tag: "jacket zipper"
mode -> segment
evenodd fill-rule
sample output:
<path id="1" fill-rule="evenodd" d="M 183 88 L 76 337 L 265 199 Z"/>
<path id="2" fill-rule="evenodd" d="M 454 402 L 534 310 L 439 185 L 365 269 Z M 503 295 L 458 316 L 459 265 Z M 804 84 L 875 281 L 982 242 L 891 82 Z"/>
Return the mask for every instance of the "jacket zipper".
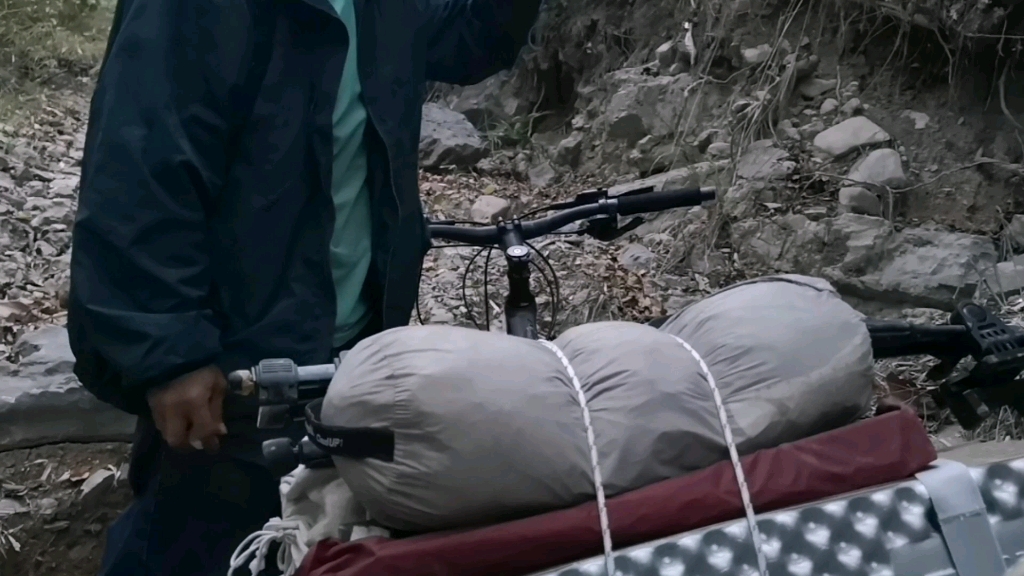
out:
<path id="1" fill-rule="evenodd" d="M 399 216 L 399 221 L 402 212 L 402 208 L 400 200 L 396 190 L 394 181 L 392 156 L 387 141 L 379 127 L 380 125 L 370 107 L 366 106 L 367 115 L 383 146 L 385 151 L 387 163 L 387 169 L 386 173 Z M 390 270 L 394 249 L 394 234 L 393 230 L 389 230 L 389 251 L 387 259 L 385 274 L 385 281 L 382 302 L 383 307 L 382 316 L 387 317 L 389 287 L 391 278 Z M 382 317 L 382 321 L 386 324 L 386 320 Z"/>
<path id="2" fill-rule="evenodd" d="M 393 164 L 391 151 L 387 141 L 380 127 L 381 125 L 370 106 L 365 106 L 367 115 L 385 150 L 387 165 L 386 175 L 395 201 L 400 220 L 402 212 L 402 207 L 400 199 L 395 188 L 395 183 L 393 171 Z M 382 302 L 383 309 L 382 316 L 387 316 L 389 287 L 391 278 L 390 272 L 394 249 L 393 231 L 389 231 L 389 251 L 386 265 L 384 291 Z M 360 82 L 364 89 L 366 85 L 362 69 L 361 62 L 364 57 L 365 51 L 360 49 L 357 59 L 357 72 L 360 77 Z M 358 49 L 358 43 L 361 36 L 358 29 L 359 23 L 363 18 L 357 11 L 356 27 L 356 44 Z M 364 3 L 363 10 L 368 9 Z M 350 33 L 350 49 L 352 42 Z M 359 7 L 358 1 L 355 7 Z"/>

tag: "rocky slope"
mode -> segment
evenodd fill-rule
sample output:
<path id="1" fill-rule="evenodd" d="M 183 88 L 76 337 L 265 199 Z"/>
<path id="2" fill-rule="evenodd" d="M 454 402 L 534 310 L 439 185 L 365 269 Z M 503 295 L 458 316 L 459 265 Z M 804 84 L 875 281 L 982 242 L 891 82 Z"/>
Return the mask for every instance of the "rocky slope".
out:
<path id="1" fill-rule="evenodd" d="M 424 110 L 421 187 L 426 207 L 434 217 L 489 221 L 570 196 L 588 186 L 609 186 L 615 192 L 642 186 L 718 185 L 721 195 L 717 207 L 663 212 L 614 243 L 561 235 L 535 243 L 552 267 L 535 278 L 545 332 L 596 319 L 640 320 L 676 309 L 731 282 L 764 273 L 793 272 L 825 276 L 866 313 L 935 321 L 959 298 L 996 296 L 1008 315 L 1020 317 L 1024 269 L 1024 201 L 1020 188 L 1021 145 L 1014 124 L 1023 90 L 1005 82 L 967 82 L 999 88 L 982 95 L 954 92 L 942 77 L 966 78 L 959 56 L 942 64 L 942 50 L 915 28 L 901 37 L 890 32 L 893 19 L 867 4 L 846 13 L 844 21 L 816 3 L 798 10 L 768 2 L 712 2 L 705 6 L 589 0 L 587 10 L 570 9 L 568 0 L 552 0 L 538 33 L 539 46 L 515 70 L 468 88 L 437 86 Z M 69 253 L 86 108 L 82 93 L 61 93 L 22 130 L 0 126 L 0 547 L 0 574 L 92 574 L 102 527 L 124 502 L 124 444 L 32 448 L 57 442 L 124 441 L 131 431 L 132 419 L 100 404 L 81 390 L 70 371 L 72 360 L 63 329 Z M 468 247 L 433 250 L 426 263 L 416 322 L 465 324 L 502 331 L 503 263 Z M 923 396 L 921 363 L 908 361 L 880 365 L 880 388 L 925 410 L 939 442 L 956 443 L 962 438 Z M 998 435 L 1021 435 L 1019 419 L 1002 418 Z M 69 558 L 54 563 L 51 544 L 69 552 Z M 969 12 L 979 31 L 992 22 Z M 974 80 L 994 79 L 980 68 Z"/>

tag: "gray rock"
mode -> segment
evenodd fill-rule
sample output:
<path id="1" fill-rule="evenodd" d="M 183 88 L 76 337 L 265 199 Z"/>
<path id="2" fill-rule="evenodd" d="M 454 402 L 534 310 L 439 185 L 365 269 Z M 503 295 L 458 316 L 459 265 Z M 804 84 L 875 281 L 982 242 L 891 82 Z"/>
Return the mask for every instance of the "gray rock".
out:
<path id="1" fill-rule="evenodd" d="M 644 153 L 650 153 L 657 144 L 657 139 L 652 136 L 646 136 L 636 143 L 635 148 L 637 152 Z"/>
<path id="2" fill-rule="evenodd" d="M 54 196 L 61 198 L 76 198 L 76 192 L 80 179 L 76 177 L 59 177 L 49 184 L 49 192 Z"/>
<path id="3" fill-rule="evenodd" d="M 820 114 L 824 115 L 830 113 L 834 111 L 839 107 L 839 101 L 833 98 L 826 98 L 822 103 L 819 110 Z"/>
<path id="4" fill-rule="evenodd" d="M 800 141 L 802 138 L 792 119 L 787 118 L 780 121 L 776 126 L 777 132 L 780 132 L 789 139 Z"/>
<path id="5" fill-rule="evenodd" d="M 685 261 L 687 267 L 699 274 L 710 274 L 727 269 L 729 265 L 729 257 L 719 251 L 712 249 L 695 249 Z"/>
<path id="6" fill-rule="evenodd" d="M 18 162 L 33 166 L 41 165 L 41 159 L 38 153 L 26 146 L 18 145 L 13 148 L 10 154 L 11 158 Z"/>
<path id="7" fill-rule="evenodd" d="M 618 259 L 621 265 L 628 270 L 633 271 L 639 271 L 647 269 L 653 264 L 656 258 L 655 254 L 646 247 L 641 244 L 632 243 L 626 246 L 620 253 Z"/>
<path id="8" fill-rule="evenodd" d="M 985 285 L 979 290 L 979 296 L 985 297 L 990 294 L 1005 296 L 1020 293 L 1024 288 L 1024 255 L 1019 255 L 1008 261 L 1000 262 L 995 266 L 995 273 L 986 277 Z"/>
<path id="9" fill-rule="evenodd" d="M 852 116 L 862 110 L 863 106 L 859 98 L 854 97 L 849 99 L 846 103 L 844 103 L 840 109 L 841 114 L 845 116 Z"/>
<path id="10" fill-rule="evenodd" d="M 73 374 L 74 359 L 69 346 L 66 330 L 61 327 L 47 327 L 24 335 L 15 345 L 15 351 L 23 358 L 11 374 L 0 376 L 0 451 L 61 442 L 128 441 L 135 429 L 135 418 L 99 401 L 81 386 Z"/>
<path id="11" fill-rule="evenodd" d="M 443 166 L 470 167 L 489 154 L 487 144 L 477 129 L 460 113 L 434 103 L 428 103 L 423 106 L 423 114 L 419 147 L 420 166 L 427 168 L 437 168 Z"/>
<path id="12" fill-rule="evenodd" d="M 742 220 L 753 216 L 757 209 L 757 196 L 763 187 L 760 182 L 746 181 L 739 181 L 722 194 L 720 198 L 721 210 L 730 217 L 736 220 Z"/>
<path id="13" fill-rule="evenodd" d="M 845 187 L 839 190 L 838 199 L 840 206 L 844 211 L 852 213 L 873 216 L 882 216 L 882 206 L 879 197 L 874 193 L 862 187 Z"/>
<path id="14" fill-rule="evenodd" d="M 815 120 L 796 129 L 801 139 L 811 139 L 816 137 L 817 135 L 825 130 L 825 124 L 820 120 Z"/>
<path id="15" fill-rule="evenodd" d="M 995 247 L 990 238 L 960 233 L 914 228 L 908 228 L 894 235 L 883 251 L 877 248 L 876 257 L 881 256 L 871 271 L 858 278 L 849 279 L 843 283 L 846 290 L 856 296 L 948 310 L 952 309 L 956 301 L 973 296 L 982 278 L 992 275 L 997 259 Z"/>
<path id="16" fill-rule="evenodd" d="M 578 166 L 581 157 L 583 138 L 584 136 L 582 132 L 576 131 L 564 139 L 557 145 L 554 156 L 555 162 L 574 169 Z"/>
<path id="17" fill-rule="evenodd" d="M 511 75 L 507 72 L 503 71 L 477 84 L 457 89 L 448 101 L 451 109 L 464 115 L 476 127 L 483 130 L 491 125 L 525 115 L 530 112 L 530 104 L 518 97 L 513 90 L 510 81 Z"/>
<path id="18" fill-rule="evenodd" d="M 647 129 L 640 114 L 631 110 L 621 110 L 616 114 L 610 117 L 607 136 L 612 139 L 620 139 L 632 143 L 636 142 L 648 135 Z"/>
<path id="19" fill-rule="evenodd" d="M 813 143 L 815 147 L 835 157 L 842 156 L 862 146 L 884 143 L 891 139 L 888 133 L 867 118 L 858 116 L 843 121 L 829 128 L 815 136 Z"/>
<path id="20" fill-rule="evenodd" d="M 886 148 L 873 151 L 858 161 L 851 169 L 848 175 L 849 180 L 857 185 L 870 184 L 879 185 L 891 188 L 899 188 L 907 185 L 907 179 L 903 169 L 901 155 L 895 150 Z"/>
<path id="21" fill-rule="evenodd" d="M 837 80 L 833 79 L 829 80 L 814 78 L 809 78 L 798 85 L 797 90 L 802 96 L 809 98 L 815 98 L 831 90 L 835 90 L 838 84 Z"/>
<path id="22" fill-rule="evenodd" d="M 784 272 L 800 272 L 809 273 L 820 269 L 822 265 L 822 257 L 828 236 L 827 221 L 814 222 L 802 215 L 795 214 L 762 220 L 752 218 L 734 223 L 731 228 L 732 244 L 736 249 L 741 262 L 748 265 L 752 264 L 759 268 L 769 268 Z"/>
<path id="23" fill-rule="evenodd" d="M 731 153 L 731 144 L 726 142 L 715 142 L 708 145 L 706 152 L 709 157 L 714 158 L 721 158 L 728 157 Z"/>
<path id="24" fill-rule="evenodd" d="M 770 180 L 783 179 L 792 174 L 796 166 L 794 162 L 788 160 L 789 156 L 788 152 L 772 147 L 757 147 L 751 146 L 740 158 L 737 163 L 736 173 L 739 177 L 754 180 Z"/>
<path id="25" fill-rule="evenodd" d="M 1019 247 L 1024 247 L 1024 214 L 1014 214 L 1006 230 L 1009 240 L 1015 245 Z"/>
<path id="26" fill-rule="evenodd" d="M 673 64 L 677 63 L 679 56 L 679 51 L 675 42 L 671 41 L 667 41 L 658 47 L 655 51 L 655 56 L 661 68 L 665 70 L 669 69 Z"/>
<path id="27" fill-rule="evenodd" d="M 820 221 L 828 215 L 828 209 L 823 206 L 816 206 L 812 207 L 809 207 L 803 210 L 802 214 L 810 220 L 815 222 Z"/>
<path id="28" fill-rule="evenodd" d="M 544 161 L 530 168 L 528 172 L 528 176 L 530 180 L 531 185 L 535 187 L 542 188 L 550 186 L 557 178 L 557 173 L 549 162 Z"/>
<path id="29" fill-rule="evenodd" d="M 992 273 L 986 275 L 984 284 L 979 289 L 977 296 L 984 298 L 992 295 L 1007 296 L 1018 295 L 1024 293 L 1024 255 L 1013 256 L 1009 261 L 999 262 Z"/>
<path id="30" fill-rule="evenodd" d="M 690 74 L 650 77 L 621 71 L 608 81 L 615 84 L 622 83 L 604 108 L 602 115 L 606 124 L 609 138 L 624 140 L 631 145 L 648 135 L 659 137 L 667 136 L 675 133 L 681 118 L 691 108 L 690 91 L 694 81 Z"/>
<path id="31" fill-rule="evenodd" d="M 760 64 L 768 60 L 772 52 L 772 47 L 768 44 L 763 44 L 752 48 L 743 49 L 741 53 L 744 64 L 748 65 L 748 66 Z"/>
<path id="32" fill-rule="evenodd" d="M 983 273 L 995 266 L 996 254 L 990 238 L 959 233 L 912 228 L 897 232 L 886 219 L 852 214 L 845 214 L 816 222 L 799 215 L 782 216 L 765 220 L 747 219 L 732 224 L 732 245 L 736 247 L 741 262 L 775 270 L 824 276 L 847 296 L 888 303 L 951 310 L 957 300 L 973 295 Z"/>
<path id="33" fill-rule="evenodd" d="M 495 223 L 503 219 L 507 219 L 510 214 L 510 203 L 506 200 L 499 197 L 488 195 L 484 195 L 477 198 L 470 210 L 470 219 L 476 222 L 480 222 Z"/>
<path id="34" fill-rule="evenodd" d="M 914 123 L 915 130 L 922 130 L 927 126 L 930 120 L 929 116 L 927 114 L 910 110 L 905 110 L 900 116 L 908 118 Z"/>
<path id="35" fill-rule="evenodd" d="M 698 151 L 704 152 L 713 143 L 730 143 L 730 137 L 728 131 L 716 128 L 710 128 L 702 131 L 697 137 L 693 143 L 697 147 Z"/>

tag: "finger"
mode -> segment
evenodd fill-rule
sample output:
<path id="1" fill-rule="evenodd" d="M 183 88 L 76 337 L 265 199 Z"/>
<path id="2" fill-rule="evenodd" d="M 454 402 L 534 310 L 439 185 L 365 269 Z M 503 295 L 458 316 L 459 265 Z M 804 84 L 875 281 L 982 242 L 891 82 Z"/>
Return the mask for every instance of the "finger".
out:
<path id="1" fill-rule="evenodd" d="M 164 439 L 171 447 L 182 451 L 188 447 L 188 440 L 189 424 L 184 414 L 180 411 L 174 411 L 166 414 L 163 432 Z"/>
<path id="2" fill-rule="evenodd" d="M 209 405 L 210 414 L 217 434 L 222 435 L 228 434 L 223 418 L 224 410 L 223 406 L 227 391 L 226 383 L 220 378 L 213 388 Z"/>
<path id="3" fill-rule="evenodd" d="M 188 438 L 192 441 L 196 441 L 205 446 L 206 439 L 217 435 L 218 429 L 210 412 L 209 399 L 206 398 L 202 401 L 194 404 L 191 411 L 192 417 L 191 421 L 192 427 Z"/>
<path id="4" fill-rule="evenodd" d="M 215 419 L 208 406 L 204 406 L 196 410 L 193 423 L 193 428 L 190 434 L 191 445 L 197 449 L 201 449 L 211 453 L 218 451 L 220 444 L 218 436 L 220 430 L 223 426 L 223 423 L 219 424 L 214 423 Z"/>

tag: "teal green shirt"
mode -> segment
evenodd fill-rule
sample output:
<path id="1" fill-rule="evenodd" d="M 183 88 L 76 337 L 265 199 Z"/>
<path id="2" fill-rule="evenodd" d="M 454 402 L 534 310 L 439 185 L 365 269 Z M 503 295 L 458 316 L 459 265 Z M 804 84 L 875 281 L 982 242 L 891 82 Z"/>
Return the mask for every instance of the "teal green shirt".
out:
<path id="1" fill-rule="evenodd" d="M 332 269 L 337 298 L 337 312 L 333 345 L 340 346 L 357 334 L 368 322 L 371 312 L 363 295 L 363 287 L 371 262 L 371 222 L 369 190 L 367 184 L 367 156 L 364 140 L 367 112 L 361 100 L 361 86 L 357 71 L 356 21 L 353 0 L 330 0 L 348 31 L 349 47 L 333 116 L 333 151 L 332 192 L 336 217 L 330 249 Z"/>

